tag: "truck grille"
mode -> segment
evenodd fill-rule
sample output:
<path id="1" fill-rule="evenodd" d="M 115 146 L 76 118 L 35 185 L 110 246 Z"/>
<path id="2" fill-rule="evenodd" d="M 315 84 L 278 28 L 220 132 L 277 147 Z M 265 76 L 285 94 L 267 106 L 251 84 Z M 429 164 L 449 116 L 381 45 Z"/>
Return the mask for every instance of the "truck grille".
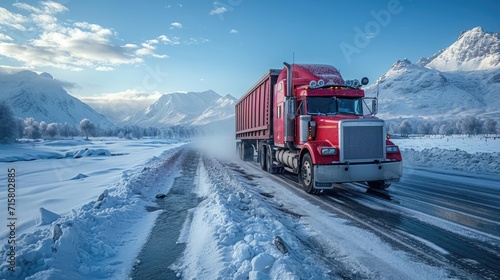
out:
<path id="1" fill-rule="evenodd" d="M 384 122 L 381 120 L 376 121 L 372 120 L 367 121 L 359 120 L 354 121 L 342 121 L 341 124 L 342 129 L 340 130 L 341 136 L 340 135 L 341 143 L 341 161 L 362 162 L 366 161 L 383 160 L 385 159 L 385 147 Z"/>

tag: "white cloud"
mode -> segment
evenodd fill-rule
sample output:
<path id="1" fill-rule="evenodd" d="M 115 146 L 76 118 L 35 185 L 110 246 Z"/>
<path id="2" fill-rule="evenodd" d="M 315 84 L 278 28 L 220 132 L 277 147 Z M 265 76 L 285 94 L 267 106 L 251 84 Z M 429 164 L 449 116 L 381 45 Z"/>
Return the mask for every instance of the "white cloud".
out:
<path id="1" fill-rule="evenodd" d="M 42 10 L 33 6 L 29 5 L 25 3 L 21 3 L 17 2 L 12 5 L 20 9 L 33 13 L 42 13 Z"/>
<path id="2" fill-rule="evenodd" d="M 189 38 L 185 43 L 186 45 L 190 45 L 201 44 L 209 42 L 211 40 L 204 38 Z"/>
<path id="3" fill-rule="evenodd" d="M 135 44 L 128 43 L 126 44 L 122 47 L 130 49 L 135 49 L 139 47 Z"/>
<path id="4" fill-rule="evenodd" d="M 85 101 L 103 102 L 102 103 L 106 102 L 119 101 L 145 101 L 151 103 L 159 99 L 162 95 L 162 93 L 156 91 L 148 93 L 141 91 L 133 89 L 129 89 L 121 92 L 100 94 L 99 96 L 87 97 L 89 96 L 81 97 L 79 98 Z"/>
<path id="5" fill-rule="evenodd" d="M 12 38 L 5 34 L 0 33 L 0 56 L 8 57 L 23 63 L 25 67 L 30 68 L 46 66 L 77 71 L 89 68 L 101 71 L 111 71 L 117 66 L 122 65 L 143 63 L 143 57 L 164 58 L 168 56 L 155 53 L 156 49 L 155 45 L 159 43 L 160 38 L 149 40 L 139 46 L 135 44 L 124 44 L 124 46 L 118 46 L 113 43 L 117 36 L 114 30 L 86 22 L 76 22 L 72 24 L 58 22 L 57 14 L 68 11 L 68 9 L 59 3 L 50 1 L 43 1 L 37 7 L 22 3 L 15 3 L 14 6 L 31 14 L 27 17 L 12 13 L 0 7 L 0 26 L 6 26 L 20 30 L 27 30 L 23 24 L 32 24 L 34 27 L 26 43 L 13 42 Z"/>
<path id="6" fill-rule="evenodd" d="M 172 45 L 176 45 L 180 44 L 180 38 L 176 37 L 170 38 L 165 35 L 160 35 L 160 36 L 156 38 L 159 39 L 163 44 Z"/>
<path id="7" fill-rule="evenodd" d="M 174 22 L 170 24 L 171 28 L 171 29 L 176 28 L 181 28 L 184 26 L 180 23 L 178 22 Z"/>
<path id="8" fill-rule="evenodd" d="M 94 69 L 97 71 L 101 71 L 105 72 L 112 71 L 115 69 L 112 67 L 103 66 L 99 66 Z"/>
<path id="9" fill-rule="evenodd" d="M 209 12 L 210 15 L 214 15 L 223 14 L 227 12 L 228 11 L 227 8 L 223 7 L 218 7 L 214 9 Z"/>
<path id="10" fill-rule="evenodd" d="M 0 41 L 13 41 L 13 40 L 10 36 L 0 33 Z"/>
<path id="11" fill-rule="evenodd" d="M 2 7 L 0 7 L 0 26 L 5 26 L 16 29 L 17 30 L 24 31 L 27 29 L 22 25 L 28 21 L 28 19 L 22 15 L 14 13 L 11 12 Z"/>
<path id="12" fill-rule="evenodd" d="M 66 7 L 61 4 L 57 2 L 51 1 L 46 1 L 41 3 L 46 13 L 51 13 L 53 14 L 65 12 L 69 11 Z"/>
<path id="13" fill-rule="evenodd" d="M 4 73 L 7 74 L 13 74 L 22 71 L 27 70 L 31 70 L 25 67 L 17 67 L 4 65 L 0 65 L 0 74 Z"/>
<path id="14" fill-rule="evenodd" d="M 77 22 L 73 25 L 78 28 L 90 31 L 95 34 L 101 37 L 105 37 L 113 35 L 115 35 L 115 33 L 113 30 L 104 28 L 96 24 L 93 24 L 85 22 Z"/>
<path id="15" fill-rule="evenodd" d="M 165 55 L 159 55 L 155 53 L 156 47 L 155 45 L 159 43 L 158 39 L 150 39 L 152 40 L 147 40 L 147 41 L 141 44 L 141 48 L 138 48 L 135 52 L 136 55 L 141 56 L 151 56 L 157 58 L 166 58 L 169 56 Z"/>
<path id="16" fill-rule="evenodd" d="M 239 31 L 235 29 L 232 29 L 228 32 L 231 34 L 239 34 Z"/>

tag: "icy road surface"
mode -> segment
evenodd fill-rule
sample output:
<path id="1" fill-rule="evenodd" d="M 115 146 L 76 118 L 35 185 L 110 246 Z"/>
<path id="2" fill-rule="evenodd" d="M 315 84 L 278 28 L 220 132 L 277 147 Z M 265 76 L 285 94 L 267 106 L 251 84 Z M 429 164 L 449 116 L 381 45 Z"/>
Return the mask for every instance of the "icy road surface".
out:
<path id="1" fill-rule="evenodd" d="M 440 171 L 406 165 L 404 179 L 384 192 L 371 192 L 362 184 L 338 184 L 334 190 L 313 197 L 302 191 L 294 176 L 271 176 L 252 164 L 202 151 L 194 144 L 147 141 L 140 143 L 110 141 L 105 144 L 115 156 L 102 156 L 79 159 L 59 158 L 53 154 L 77 149 L 58 144 L 52 149 L 48 143 L 38 152 L 33 152 L 34 161 L 1 163 L 0 183 L 6 180 L 6 170 L 12 166 L 19 168 L 18 204 L 20 228 L 16 232 L 16 272 L 9 271 L 8 255 L 11 251 L 8 245 L 9 231 L 1 230 L 0 265 L 0 279 L 315 279 L 496 279 L 500 273 L 498 266 L 500 260 L 499 199 L 498 175 L 480 175 L 457 171 Z M 62 164 L 67 168 L 55 170 L 63 176 L 43 176 L 54 173 L 46 166 L 58 166 Z M 282 237 L 286 252 L 274 245 L 276 236 Z M 1 190 L 1 203 L 5 201 L 6 193 Z M 57 213 L 39 211 L 40 206 Z M 1 221 L 6 221 L 4 210 L 0 214 Z M 94 143 L 95 148 L 103 148 L 103 143 Z M 156 194 L 165 194 L 164 198 L 156 198 Z"/>
<path id="2" fill-rule="evenodd" d="M 465 176 L 459 173 L 439 173 L 423 169 L 408 169 L 406 179 L 386 192 L 376 192 L 369 190 L 362 184 L 337 185 L 335 189 L 318 196 L 307 195 L 301 190 L 294 176 L 269 176 L 250 163 L 221 161 L 187 149 L 180 162 L 183 174 L 174 183 L 172 189 L 172 201 L 184 201 L 183 206 L 159 203 L 159 208 L 164 208 L 163 219 L 154 226 L 150 240 L 139 255 L 139 261 L 132 274 L 132 279 L 171 279 L 177 277 L 188 279 L 214 279 L 218 278 L 257 279 L 410 279 L 443 279 L 448 278 L 471 279 L 494 279 L 500 272 L 498 267 L 500 244 L 498 234 L 498 204 L 499 195 L 494 176 Z M 276 235 L 282 237 L 289 249 L 287 255 L 280 252 L 272 243 Z M 180 229 L 179 215 L 171 216 L 180 207 L 188 208 L 201 202 L 201 205 L 180 216 L 187 218 Z M 178 242 L 159 242 L 165 235 L 178 238 Z M 266 256 L 262 265 L 256 264 L 262 255 Z"/>

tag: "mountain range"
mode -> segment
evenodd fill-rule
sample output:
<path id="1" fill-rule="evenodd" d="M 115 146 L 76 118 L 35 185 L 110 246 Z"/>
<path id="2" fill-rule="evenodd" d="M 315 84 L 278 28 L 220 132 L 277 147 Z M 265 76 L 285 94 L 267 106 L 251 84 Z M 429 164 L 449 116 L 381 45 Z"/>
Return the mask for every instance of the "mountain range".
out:
<path id="1" fill-rule="evenodd" d="M 389 70 L 366 89 L 366 96 L 379 96 L 379 116 L 384 119 L 417 118 L 443 120 L 472 115 L 482 118 L 489 118 L 500 121 L 500 33 L 484 32 L 480 26 L 462 33 L 452 45 L 414 63 L 406 59 L 397 60 Z M 234 107 L 236 100 L 230 95 L 222 96 L 211 90 L 200 92 L 178 92 L 163 94 L 140 93 L 133 98 L 127 99 L 115 98 L 111 100 L 85 98 L 85 103 L 67 93 L 64 87 L 69 85 L 55 79 L 48 73 L 37 74 L 30 71 L 22 71 L 15 74 L 0 73 L 0 101 L 4 101 L 11 106 L 16 115 L 21 118 L 32 117 L 39 121 L 75 124 L 85 117 L 104 127 L 115 125 L 121 126 L 132 125 L 161 127 L 177 125 L 234 128 Z"/>
<path id="2" fill-rule="evenodd" d="M 68 94 L 63 87 L 64 83 L 54 79 L 50 74 L 46 73 L 38 74 L 34 72 L 26 70 L 12 74 L 0 72 L 0 102 L 4 101 L 10 106 L 17 117 L 23 118 L 32 117 L 38 121 L 74 124 L 78 124 L 82 119 L 86 118 L 95 124 L 105 127 L 113 125 L 107 118 L 96 112 L 88 105 L 76 98 Z"/>
<path id="3" fill-rule="evenodd" d="M 205 126 L 215 122 L 215 124 L 232 120 L 234 116 L 234 107 L 236 99 L 230 95 L 221 96 L 212 90 L 201 92 L 177 92 L 162 94 L 156 101 L 152 101 L 148 104 L 143 101 L 138 103 L 137 98 L 117 100 L 116 99 L 111 102 L 102 102 L 102 100 L 89 98 L 85 99 L 86 103 L 93 107 L 96 111 L 104 115 L 114 123 L 119 126 L 131 125 L 146 126 L 154 126 L 152 127 L 181 125 L 190 126 Z"/>
<path id="4" fill-rule="evenodd" d="M 415 64 L 406 59 L 399 60 L 393 64 L 391 68 L 366 90 L 368 96 L 379 95 L 379 116 L 386 119 L 404 118 L 449 119 L 473 115 L 480 118 L 488 118 L 500 120 L 500 33 L 484 32 L 481 27 L 477 27 L 461 33 L 457 41 L 448 47 L 427 58 L 422 58 Z"/>

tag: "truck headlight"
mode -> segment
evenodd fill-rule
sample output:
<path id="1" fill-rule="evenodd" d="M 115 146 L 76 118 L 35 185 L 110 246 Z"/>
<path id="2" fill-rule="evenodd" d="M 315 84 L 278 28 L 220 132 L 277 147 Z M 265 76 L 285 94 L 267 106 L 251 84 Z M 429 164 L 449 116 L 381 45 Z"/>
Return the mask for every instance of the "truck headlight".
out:
<path id="1" fill-rule="evenodd" d="M 325 148 L 320 148 L 320 151 L 321 155 L 327 156 L 336 155 L 337 153 L 337 149 L 333 147 L 323 147 Z"/>
<path id="2" fill-rule="evenodd" d="M 398 146 L 386 146 L 386 152 L 389 153 L 398 153 L 399 151 L 399 150 Z"/>

